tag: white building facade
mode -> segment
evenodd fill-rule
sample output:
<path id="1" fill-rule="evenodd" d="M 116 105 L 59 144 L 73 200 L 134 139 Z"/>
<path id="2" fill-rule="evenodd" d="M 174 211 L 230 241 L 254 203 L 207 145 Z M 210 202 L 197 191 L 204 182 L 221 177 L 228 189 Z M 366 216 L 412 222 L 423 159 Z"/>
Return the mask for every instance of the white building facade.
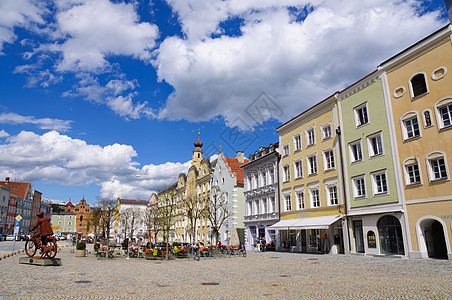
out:
<path id="1" fill-rule="evenodd" d="M 267 147 L 262 147 L 253 154 L 249 156 L 249 162 L 241 167 L 244 169 L 244 186 L 245 206 L 244 210 L 245 238 L 245 245 L 247 250 L 253 249 L 257 239 L 264 237 L 268 244 L 273 241 L 277 245 L 276 237 L 276 230 L 268 227 L 279 221 L 280 217 L 279 202 L 278 179 L 278 167 L 279 155 L 277 150 L 279 143 L 275 144 L 271 144 Z"/>

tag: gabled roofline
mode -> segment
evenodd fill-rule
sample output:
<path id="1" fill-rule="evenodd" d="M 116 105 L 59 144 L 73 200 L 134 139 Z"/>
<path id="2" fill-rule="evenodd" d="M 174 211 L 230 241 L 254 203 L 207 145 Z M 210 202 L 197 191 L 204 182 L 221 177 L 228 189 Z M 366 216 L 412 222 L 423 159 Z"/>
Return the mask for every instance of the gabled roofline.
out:
<path id="1" fill-rule="evenodd" d="M 396 63 L 401 60 L 402 60 L 416 52 L 420 51 L 431 43 L 448 35 L 451 35 L 452 31 L 452 27 L 450 23 L 431 34 L 414 44 L 398 53 L 390 58 L 382 62 L 378 67 L 379 68 L 385 69 Z"/>

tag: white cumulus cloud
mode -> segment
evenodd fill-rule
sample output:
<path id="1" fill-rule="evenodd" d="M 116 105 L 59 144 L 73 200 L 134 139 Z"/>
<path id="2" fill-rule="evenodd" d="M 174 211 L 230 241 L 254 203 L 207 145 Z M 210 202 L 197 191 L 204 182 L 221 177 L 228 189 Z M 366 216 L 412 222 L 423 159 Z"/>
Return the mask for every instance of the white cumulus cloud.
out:
<path id="1" fill-rule="evenodd" d="M 38 126 L 39 128 L 44 129 L 56 130 L 59 131 L 64 132 L 70 129 L 70 124 L 73 122 L 69 120 L 64 120 L 48 118 L 38 118 L 31 116 L 23 116 L 18 114 L 12 113 L 2 113 L 0 116 L 0 123 L 17 125 L 20 124 L 33 124 Z"/>
<path id="2" fill-rule="evenodd" d="M 205 121 L 221 115 L 230 123 L 238 117 L 246 118 L 242 111 L 255 100 L 263 91 L 272 96 L 284 114 L 278 117 L 283 121 L 373 71 L 379 63 L 433 32 L 446 23 L 440 19 L 440 12 L 423 13 L 420 1 L 300 1 L 292 4 L 276 1 L 263 4 L 256 1 L 243 3 L 238 1 L 211 1 L 203 7 L 201 1 L 169 1 L 183 26 L 185 37 L 169 37 L 164 40 L 157 51 L 154 63 L 159 79 L 168 83 L 174 87 L 174 91 L 167 100 L 166 105 L 160 112 L 159 117 L 174 120 Z M 222 33 L 221 23 L 233 18 L 240 18 L 240 35 L 229 36 Z M 203 20 L 198 27 L 196 20 Z"/>
<path id="3" fill-rule="evenodd" d="M 179 174 L 188 170 L 191 162 L 181 163 L 174 163 L 170 162 L 158 165 L 149 164 L 141 167 L 133 159 L 138 155 L 131 145 L 114 144 L 105 146 L 87 144 L 85 141 L 67 136 L 52 130 L 42 135 L 27 131 L 22 131 L 18 135 L 7 138 L 5 142 L 0 144 L 0 162 L 2 166 L 0 170 L 0 178 L 10 177 L 23 181 L 41 181 L 45 183 L 57 183 L 63 185 L 84 185 L 95 184 L 101 187 L 100 195 L 104 197 L 141 198 L 147 198 L 154 192 L 175 182 Z"/>

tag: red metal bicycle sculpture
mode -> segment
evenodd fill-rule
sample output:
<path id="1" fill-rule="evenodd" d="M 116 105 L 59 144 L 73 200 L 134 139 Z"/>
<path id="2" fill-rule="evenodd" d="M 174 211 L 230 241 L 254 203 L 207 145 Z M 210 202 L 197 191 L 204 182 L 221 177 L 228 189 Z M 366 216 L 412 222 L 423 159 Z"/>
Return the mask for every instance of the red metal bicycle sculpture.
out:
<path id="1" fill-rule="evenodd" d="M 25 244 L 25 252 L 29 257 L 33 257 L 39 249 L 41 255 L 40 256 L 41 258 L 45 257 L 46 258 L 53 258 L 56 256 L 58 247 L 56 241 L 53 236 L 50 236 L 46 237 L 46 239 L 45 244 L 42 244 L 40 239 L 39 237 L 39 233 L 35 233 L 32 238 L 28 240 Z"/>

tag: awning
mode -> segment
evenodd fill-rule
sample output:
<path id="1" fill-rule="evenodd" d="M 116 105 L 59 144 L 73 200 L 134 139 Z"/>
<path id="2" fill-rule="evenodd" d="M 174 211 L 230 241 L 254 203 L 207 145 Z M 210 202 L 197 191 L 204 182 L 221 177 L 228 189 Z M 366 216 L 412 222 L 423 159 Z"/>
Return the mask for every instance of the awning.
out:
<path id="1" fill-rule="evenodd" d="M 327 216 L 317 217 L 298 219 L 282 220 L 268 227 L 275 229 L 282 230 L 295 229 L 293 230 L 308 229 L 328 229 L 330 225 L 340 219 L 343 215 L 335 215 L 331 216 Z"/>
<path id="2" fill-rule="evenodd" d="M 292 219 L 288 220 L 282 220 L 268 227 L 270 228 L 282 230 L 287 230 L 290 226 L 290 228 L 301 219 Z"/>
<path id="3" fill-rule="evenodd" d="M 335 215 L 333 216 L 328 216 L 316 217 L 299 219 L 291 228 L 292 229 L 328 229 L 331 224 L 332 224 L 341 218 L 341 215 Z"/>

